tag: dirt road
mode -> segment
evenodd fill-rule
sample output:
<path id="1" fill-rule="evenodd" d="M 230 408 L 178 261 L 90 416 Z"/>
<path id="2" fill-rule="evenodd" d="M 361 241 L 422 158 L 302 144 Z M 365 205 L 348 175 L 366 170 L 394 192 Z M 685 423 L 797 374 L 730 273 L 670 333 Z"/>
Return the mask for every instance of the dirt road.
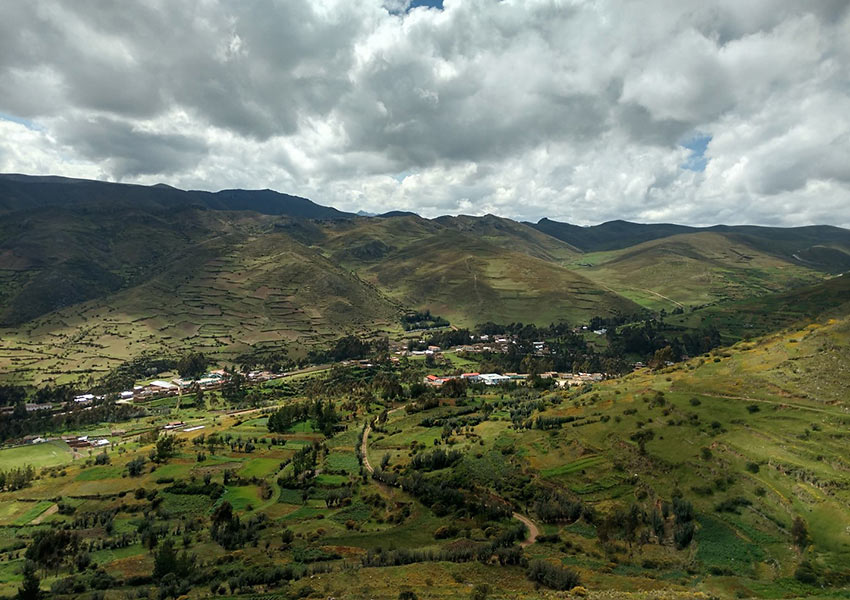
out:
<path id="1" fill-rule="evenodd" d="M 539 529 L 530 519 L 516 512 L 512 514 L 513 518 L 521 522 L 526 526 L 528 533 L 526 539 L 519 545 L 525 547 L 535 542 L 539 534 Z"/>

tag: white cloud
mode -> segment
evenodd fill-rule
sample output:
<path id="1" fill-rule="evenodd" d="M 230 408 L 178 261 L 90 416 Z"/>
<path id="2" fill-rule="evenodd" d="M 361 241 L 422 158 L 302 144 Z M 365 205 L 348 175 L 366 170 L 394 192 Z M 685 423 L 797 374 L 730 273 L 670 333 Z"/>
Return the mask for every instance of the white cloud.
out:
<path id="1" fill-rule="evenodd" d="M 212 0 L 191 6 L 164 2 L 107 6 L 93 0 L 80 0 L 70 13 L 62 2 L 46 0 L 9 6 L 0 27 L 0 162 L 1 170 L 104 178 L 196 188 L 270 187 L 350 210 L 413 210 L 428 216 L 461 212 L 535 219 L 544 216 L 583 224 L 618 218 L 699 224 L 748 222 L 792 225 L 819 222 L 850 225 L 850 74 L 850 17 L 845 1 L 826 1 L 807 6 L 791 1 L 618 3 L 547 0 L 446 0 L 444 11 L 420 8 L 404 13 L 410 2 L 291 1 L 267 4 Z M 698 133 L 710 136 L 704 173 L 684 169 L 691 153 L 680 144 Z"/>

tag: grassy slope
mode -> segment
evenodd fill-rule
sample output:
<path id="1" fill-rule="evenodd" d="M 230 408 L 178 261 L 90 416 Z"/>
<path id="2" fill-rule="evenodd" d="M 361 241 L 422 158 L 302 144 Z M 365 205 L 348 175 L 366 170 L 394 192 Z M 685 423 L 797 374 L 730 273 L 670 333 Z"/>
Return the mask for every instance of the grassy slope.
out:
<path id="1" fill-rule="evenodd" d="M 446 228 L 466 233 L 485 240 L 504 249 L 523 252 L 531 256 L 552 262 L 569 261 L 582 251 L 569 244 L 526 225 L 507 219 L 488 214 L 482 217 L 473 217 L 462 215 L 455 217 L 444 216 L 434 220 Z"/>
<path id="2" fill-rule="evenodd" d="M 255 223 L 196 245 L 138 286 L 54 312 L 16 328 L 5 330 L 0 347 L 0 365 L 7 375 L 36 379 L 71 378 L 90 372 L 103 372 L 122 360 L 146 350 L 175 351 L 186 348 L 231 354 L 252 344 L 303 341 L 315 343 L 355 331 L 363 332 L 395 322 L 397 309 L 391 302 L 359 279 L 283 233 L 259 230 Z"/>
<path id="3" fill-rule="evenodd" d="M 568 246 L 514 223 L 509 225 L 500 219 L 487 218 L 481 223 L 462 218 L 432 223 L 414 216 L 365 221 L 337 229 L 322 246 L 335 258 L 403 304 L 420 308 L 427 308 L 459 325 L 471 325 L 489 320 L 500 322 L 524 321 L 545 324 L 562 319 L 570 321 L 584 320 L 594 315 L 638 311 L 637 306 L 558 264 L 560 260 L 575 256 L 575 251 Z"/>
<path id="4" fill-rule="evenodd" d="M 622 250 L 587 254 L 577 258 L 571 266 L 583 275 L 624 295 L 649 308 L 669 310 L 679 305 L 692 305 L 736 299 L 783 290 L 793 286 L 816 281 L 822 276 L 817 272 L 755 249 L 743 243 L 737 238 L 715 233 L 699 233 L 673 236 L 648 242 Z"/>
<path id="5" fill-rule="evenodd" d="M 558 433 L 557 440 L 535 440 L 535 433 L 524 439 L 528 460 L 546 477 L 598 505 L 631 503 L 640 489 L 654 497 L 668 498 L 679 488 L 701 513 L 695 558 L 704 564 L 731 568 L 734 560 L 743 561 L 740 582 L 706 581 L 706 590 L 716 592 L 737 584 L 752 593 L 781 594 L 781 579 L 790 577 L 802 556 L 790 546 L 790 524 L 795 516 L 802 516 L 809 526 L 813 547 L 805 553 L 819 568 L 842 572 L 850 563 L 850 548 L 845 535 L 850 523 L 850 464 L 846 460 L 845 431 L 850 419 L 846 382 L 850 373 L 850 320 L 846 317 L 767 337 L 655 374 L 645 371 L 602 385 L 564 408 L 549 413 L 612 417 L 610 421 Z M 745 497 L 753 503 L 738 514 L 714 511 L 718 502 L 731 497 Z M 656 434 L 643 457 L 629 438 L 637 429 L 651 429 Z M 665 406 L 646 404 L 659 391 L 665 394 Z M 582 463 L 579 470 L 566 467 L 588 455 L 594 458 L 593 464 Z M 747 462 L 760 465 L 757 474 L 745 469 Z M 718 486 L 716 480 L 729 476 L 733 482 Z M 702 457 L 702 448 L 710 448 L 711 458 Z M 755 493 L 758 487 L 767 491 L 762 497 Z M 690 415 L 696 415 L 696 424 L 689 423 Z M 623 412 L 634 407 L 635 415 Z"/>
<path id="6" fill-rule="evenodd" d="M 697 328 L 715 326 L 730 343 L 744 339 L 749 339 L 798 324 L 807 324 L 816 318 L 825 318 L 850 314 L 850 277 L 838 276 L 817 283 L 792 290 L 713 305 L 679 315 L 668 316 L 666 323 Z"/>
<path id="7" fill-rule="evenodd" d="M 119 198 L 118 209 L 102 200 L 85 209 L 34 208 L 22 221 L 17 214 L 0 217 L 0 316 L 10 325 L 0 331 L 0 368 L 7 378 L 71 379 L 103 372 L 117 362 L 147 350 L 167 352 L 189 347 L 231 355 L 252 344 L 291 342 L 321 343 L 345 333 L 396 329 L 396 312 L 403 307 L 428 308 L 462 326 L 486 321 L 548 323 L 565 319 L 576 323 L 597 315 L 638 312 L 638 304 L 655 309 L 745 297 L 817 279 L 817 273 L 747 246 L 740 234 L 700 233 L 652 241 L 625 250 L 581 255 L 575 248 L 526 225 L 495 217 L 445 217 L 431 221 L 414 216 L 317 222 L 257 214 L 144 205 L 138 207 Z"/>
<path id="8" fill-rule="evenodd" d="M 801 587 L 791 576 L 803 554 L 791 546 L 789 528 L 794 515 L 804 516 L 812 536 L 812 547 L 803 552 L 820 569 L 843 570 L 850 562 L 845 530 L 850 524 L 850 480 L 845 439 L 849 408 L 845 388 L 850 369 L 850 319 L 837 313 L 836 318 L 739 345 L 658 373 L 644 371 L 598 385 L 585 394 L 554 393 L 563 400 L 546 414 L 584 416 L 591 424 L 552 431 L 513 430 L 506 418 L 483 421 L 464 436 L 457 432 L 454 447 L 468 453 L 463 465 L 470 477 L 497 487 L 503 477 L 522 470 L 602 511 L 636 502 L 649 509 L 678 489 L 697 506 L 699 526 L 694 545 L 682 552 L 652 542 L 629 549 L 621 541 L 612 555 L 599 545 L 588 523 L 545 525 L 544 533 L 558 533 L 563 542 L 533 544 L 525 554 L 575 567 L 593 594 L 615 589 L 623 599 L 628 591 L 667 590 L 658 597 L 676 597 L 676 590 L 698 590 L 723 598 L 756 596 L 770 598 L 815 594 L 818 588 Z M 280 531 L 285 525 L 297 533 L 297 547 L 330 548 L 354 560 L 368 547 L 435 547 L 452 542 L 434 540 L 432 532 L 449 520 L 437 517 L 402 492 L 367 483 L 351 508 L 327 509 L 321 499 L 321 484 L 303 506 L 299 491 L 263 500 L 255 486 L 229 486 L 227 496 L 242 513 L 265 511 L 275 524 L 264 531 L 258 548 L 248 547 L 238 555 L 245 564 L 285 560 L 284 555 L 268 556 L 265 541 L 278 553 Z M 302 443 L 322 436 L 301 430 L 287 435 L 286 447 L 259 444 L 253 455 L 222 449 L 202 463 L 195 462 L 193 446 L 184 446 L 176 459 L 137 479 L 122 476 L 125 463 L 136 455 L 146 456 L 152 445 L 126 440 L 124 456 L 111 450 L 112 465 L 82 468 L 85 453 L 61 474 L 36 480 L 31 488 L 4 494 L 0 525 L 26 525 L 45 513 L 48 526 L 74 518 L 48 512 L 57 497 L 78 505 L 77 513 L 108 510 L 121 503 L 140 504 L 130 493 L 138 487 L 163 490 L 157 479 L 199 477 L 209 472 L 219 482 L 225 467 L 276 480 L 280 463 Z M 354 584 L 351 570 L 324 574 L 297 582 L 337 597 L 396 598 L 402 586 L 411 586 L 421 597 L 468 598 L 472 583 L 491 582 L 495 597 L 529 598 L 558 597 L 535 589 L 519 568 L 477 564 L 420 563 L 403 567 L 359 570 Z M 409 460 L 412 440 L 431 448 L 442 427 L 420 427 L 422 418 L 455 413 L 457 407 L 443 406 L 423 414 L 393 413 L 383 432 L 371 439 L 370 460 L 389 452 L 393 466 Z M 154 428 L 176 418 L 236 436 L 267 436 L 262 418 L 226 416 L 193 408 L 141 419 L 132 429 Z M 354 452 L 363 415 L 346 422 L 350 428 L 326 442 L 331 450 L 322 468 L 349 474 L 328 476 L 329 487 L 358 472 Z M 135 543 L 127 548 L 99 551 L 93 558 L 111 573 L 123 576 L 150 574 L 152 557 Z M 202 497 L 162 493 L 164 506 L 176 520 L 185 515 L 209 515 L 214 503 Z M 358 498 L 376 492 L 392 499 L 391 508 L 412 502 L 411 516 L 396 524 L 382 520 Z M 198 534 L 191 550 L 213 560 L 224 554 L 222 549 Z M 715 505 L 731 497 L 744 497 L 754 503 L 736 513 L 716 512 Z M 643 456 L 629 436 L 640 428 L 655 431 Z M 116 515 L 116 531 L 132 531 L 138 514 L 128 511 Z M 18 579 L 0 572 L 0 592 L 14 594 Z M 25 447 L 32 456 L 13 460 L 37 462 L 48 445 Z M 659 390 L 665 394 L 664 406 L 647 403 Z M 32 529 L 0 528 L 20 537 L 32 534 Z M 498 392 L 485 397 L 490 404 L 505 400 Z M 745 468 L 749 461 L 760 465 L 757 474 Z M 483 531 L 472 529 L 472 539 L 483 539 Z M 351 518 L 359 523 L 354 530 L 345 525 Z M 203 432 L 177 435 L 188 439 Z M 729 574 L 711 575 L 710 568 Z"/>

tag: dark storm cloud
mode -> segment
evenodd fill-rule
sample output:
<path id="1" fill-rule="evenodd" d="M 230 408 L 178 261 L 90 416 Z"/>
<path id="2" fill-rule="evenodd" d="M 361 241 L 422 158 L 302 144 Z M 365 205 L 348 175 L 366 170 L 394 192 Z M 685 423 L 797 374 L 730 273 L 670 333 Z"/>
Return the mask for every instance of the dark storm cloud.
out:
<path id="1" fill-rule="evenodd" d="M 175 173 L 194 167 L 203 157 L 207 150 L 207 143 L 203 138 L 169 133 L 158 133 L 139 130 L 128 123 L 103 117 L 93 119 L 72 121 L 56 127 L 60 140 L 68 140 L 83 157 L 99 162 L 105 161 L 113 174 L 120 179 L 142 175 Z"/>

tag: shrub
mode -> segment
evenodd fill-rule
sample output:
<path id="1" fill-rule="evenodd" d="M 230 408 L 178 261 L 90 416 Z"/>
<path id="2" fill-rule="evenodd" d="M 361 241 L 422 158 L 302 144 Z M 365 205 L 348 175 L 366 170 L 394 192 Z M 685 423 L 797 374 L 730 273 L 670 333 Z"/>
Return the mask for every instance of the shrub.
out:
<path id="1" fill-rule="evenodd" d="M 141 475 L 143 468 L 145 464 L 145 459 L 142 457 L 137 457 L 127 463 L 128 474 L 132 477 L 136 477 Z"/>
<path id="2" fill-rule="evenodd" d="M 691 521 L 681 523 L 676 523 L 673 534 L 674 539 L 677 549 L 681 550 L 685 548 L 689 545 L 693 538 L 695 531 L 694 523 Z"/>
<path id="3" fill-rule="evenodd" d="M 715 512 L 727 512 L 739 514 L 739 508 L 742 507 L 752 505 L 751 501 L 742 497 L 734 497 L 723 501 L 715 507 Z"/>
<path id="4" fill-rule="evenodd" d="M 803 583 L 811 585 L 816 585 L 818 582 L 817 574 L 810 562 L 804 559 L 797 568 L 794 575 L 797 580 Z"/>
<path id="5" fill-rule="evenodd" d="M 560 590 L 569 590 L 574 588 L 580 584 L 580 579 L 577 573 L 570 569 L 557 566 L 541 560 L 532 560 L 528 566 L 527 575 L 530 580 L 540 584 L 551 589 Z"/>
<path id="6" fill-rule="evenodd" d="M 791 531 L 794 542 L 797 547 L 802 549 L 807 545 L 809 537 L 807 527 L 802 518 L 798 516 L 793 520 Z"/>

